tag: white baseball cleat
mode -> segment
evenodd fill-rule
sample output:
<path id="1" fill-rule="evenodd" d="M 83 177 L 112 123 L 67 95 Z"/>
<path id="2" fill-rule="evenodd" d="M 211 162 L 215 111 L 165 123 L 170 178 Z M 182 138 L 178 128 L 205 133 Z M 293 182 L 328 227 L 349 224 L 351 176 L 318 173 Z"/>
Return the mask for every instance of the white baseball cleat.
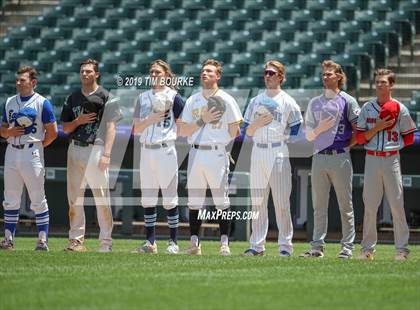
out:
<path id="1" fill-rule="evenodd" d="M 35 249 L 35 251 L 49 251 L 48 245 L 46 241 L 40 239 L 39 241 L 38 239 Z"/>
<path id="2" fill-rule="evenodd" d="M 75 239 L 70 239 L 69 242 L 68 246 L 64 249 L 64 251 L 71 252 L 84 252 L 86 251 L 86 247 L 84 246 L 82 241 Z"/>
<path id="3" fill-rule="evenodd" d="M 408 258 L 408 254 L 410 253 L 403 251 L 398 251 L 395 256 L 394 259 L 397 261 L 406 261 Z"/>
<path id="4" fill-rule="evenodd" d="M 219 251 L 220 255 L 224 256 L 228 256 L 231 255 L 230 249 L 228 245 L 226 244 L 222 244 Z"/>
<path id="5" fill-rule="evenodd" d="M 351 259 L 352 257 L 352 251 L 347 249 L 344 249 L 344 248 L 338 253 L 337 258 L 344 259 Z"/>
<path id="6" fill-rule="evenodd" d="M 171 239 L 168 243 L 168 245 L 165 252 L 168 254 L 178 254 L 179 252 L 179 246 L 172 240 Z"/>
<path id="7" fill-rule="evenodd" d="M 0 250 L 13 251 L 15 250 L 14 241 L 7 238 L 4 238 L 0 243 Z"/>
<path id="8" fill-rule="evenodd" d="M 111 253 L 112 251 L 112 245 L 108 244 L 100 244 L 102 245 L 98 248 L 97 252 L 100 253 Z"/>

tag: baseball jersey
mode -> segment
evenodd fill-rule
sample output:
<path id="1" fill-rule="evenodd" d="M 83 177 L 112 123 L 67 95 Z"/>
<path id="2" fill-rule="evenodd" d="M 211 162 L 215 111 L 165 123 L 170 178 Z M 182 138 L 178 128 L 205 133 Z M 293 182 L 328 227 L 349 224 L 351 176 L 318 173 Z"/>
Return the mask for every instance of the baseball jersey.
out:
<path id="1" fill-rule="evenodd" d="M 206 124 L 198 130 L 194 132 L 192 136 L 187 139 L 190 144 L 196 144 L 207 145 L 220 144 L 227 145 L 232 139 L 229 133 L 229 124 L 238 123 L 242 122 L 242 115 L 235 99 L 223 90 L 219 89 L 214 95 L 222 98 L 226 104 L 226 110 L 220 120 L 215 124 Z M 207 107 L 207 100 L 203 95 L 201 91 L 189 97 L 186 102 L 182 115 L 182 121 L 185 123 L 190 123 L 195 122 L 201 118 L 202 112 L 204 107 Z"/>
<path id="2" fill-rule="evenodd" d="M 83 107 L 87 101 L 92 105 L 96 106 L 98 110 L 97 117 L 95 122 L 78 126 L 70 135 L 70 138 L 80 141 L 89 143 L 93 143 L 98 140 L 104 143 L 105 137 L 105 126 L 100 126 L 104 130 L 99 130 L 101 121 L 103 120 L 107 122 L 117 121 L 122 118 L 122 113 L 119 106 L 117 98 L 113 98 L 108 91 L 101 86 L 99 86 L 96 91 L 86 97 L 80 89 L 74 92 L 69 96 L 67 98 L 62 108 L 61 119 L 62 122 L 70 122 L 74 120 L 82 113 L 86 113 Z"/>
<path id="3" fill-rule="evenodd" d="M 52 105 L 49 100 L 37 93 L 32 94 L 34 95 L 23 97 L 18 94 L 7 99 L 3 112 L 2 121 L 12 127 L 20 126 L 20 120 L 25 118 L 25 130 L 24 135 L 16 137 L 8 137 L 7 142 L 16 145 L 29 143 L 40 142 L 44 140 L 45 134 L 44 124 L 56 122 Z"/>
<path id="4" fill-rule="evenodd" d="M 166 87 L 163 91 L 166 97 L 170 99 L 173 103 L 172 107 L 168 112 L 164 120 L 161 122 L 153 124 L 146 128 L 140 135 L 139 139 L 141 143 L 161 143 L 176 140 L 177 136 L 176 120 L 180 117 L 184 104 L 184 103 L 180 95 L 174 90 L 168 87 Z M 144 119 L 153 111 L 153 101 L 155 97 L 153 90 L 149 90 L 140 94 L 137 100 L 134 114 L 134 118 Z"/>
<path id="5" fill-rule="evenodd" d="M 394 127 L 390 129 L 383 130 L 379 132 L 367 142 L 364 146 L 366 150 L 379 151 L 388 151 L 399 150 L 404 147 L 404 143 L 402 137 L 403 136 L 416 131 L 416 127 L 410 116 L 409 111 L 406 106 L 394 99 L 391 99 L 400 105 L 400 112 L 396 123 Z M 357 131 L 367 131 L 373 128 L 379 116 L 382 107 L 378 104 L 377 99 L 373 99 L 363 105 L 358 119 L 357 126 Z"/>
<path id="6" fill-rule="evenodd" d="M 353 131 L 352 124 L 356 124 L 360 112 L 360 108 L 355 98 L 351 96 L 343 91 L 341 91 L 332 98 L 328 98 L 323 95 L 313 98 L 309 104 L 305 116 L 306 127 L 310 130 L 315 128 L 321 119 L 327 118 L 330 116 L 337 117 L 338 122 L 329 130 L 320 134 L 314 141 L 315 148 L 317 151 L 328 150 L 334 150 L 343 149 L 349 146 Z"/>
<path id="7" fill-rule="evenodd" d="M 245 123 L 249 124 L 256 118 L 260 116 L 261 107 L 269 107 L 270 112 L 273 114 L 273 121 L 269 124 L 256 130 L 252 140 L 257 143 L 270 143 L 282 141 L 286 141 L 290 134 L 290 130 L 293 126 L 300 125 L 303 119 L 302 118 L 300 109 L 297 103 L 292 97 L 282 90 L 281 89 L 280 93 L 273 97 L 268 96 L 265 92 L 251 99 L 244 116 Z"/>

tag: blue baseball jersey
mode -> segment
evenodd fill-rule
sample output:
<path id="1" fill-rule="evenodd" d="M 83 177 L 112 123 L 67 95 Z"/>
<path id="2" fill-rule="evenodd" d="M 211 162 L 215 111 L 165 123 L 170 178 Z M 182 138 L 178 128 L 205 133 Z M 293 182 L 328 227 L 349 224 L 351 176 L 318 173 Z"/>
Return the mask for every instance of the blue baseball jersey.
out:
<path id="1" fill-rule="evenodd" d="M 8 143 L 17 144 L 40 142 L 44 140 L 45 134 L 44 124 L 52 123 L 56 121 L 54 114 L 52 105 L 49 100 L 37 93 L 35 93 L 30 96 L 24 97 L 18 94 L 7 99 L 3 112 L 2 118 L 2 122 L 7 124 L 11 127 L 15 127 L 19 126 L 24 127 L 25 130 L 24 135 L 17 137 L 10 137 L 7 139 Z"/>
<path id="2" fill-rule="evenodd" d="M 140 143 L 161 143 L 176 140 L 177 136 L 176 120 L 180 117 L 184 106 L 184 102 L 180 95 L 175 90 L 168 88 L 162 91 L 173 103 L 171 108 L 167 113 L 165 118 L 161 123 L 153 124 L 146 128 L 140 135 Z M 153 103 L 155 95 L 152 89 L 140 94 L 137 100 L 135 108 L 134 117 L 135 118 L 143 120 L 153 111 Z"/>
<path id="3" fill-rule="evenodd" d="M 329 150 L 334 150 L 343 149 L 349 146 L 353 131 L 352 125 L 357 123 L 358 116 L 360 112 L 360 108 L 355 98 L 351 96 L 343 91 L 340 91 L 337 95 L 332 98 L 328 98 L 323 95 L 321 95 L 312 99 L 309 104 L 305 116 L 306 126 L 308 130 L 312 130 L 317 127 L 320 120 L 331 116 L 337 119 L 334 127 L 322 133 L 315 139 L 314 143 L 316 151 Z"/>

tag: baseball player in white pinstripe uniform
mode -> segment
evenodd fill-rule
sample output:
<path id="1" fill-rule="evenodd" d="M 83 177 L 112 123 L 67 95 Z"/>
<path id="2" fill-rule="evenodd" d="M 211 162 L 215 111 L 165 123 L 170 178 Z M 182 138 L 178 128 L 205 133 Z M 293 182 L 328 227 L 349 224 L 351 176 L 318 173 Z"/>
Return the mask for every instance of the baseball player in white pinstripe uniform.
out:
<path id="1" fill-rule="evenodd" d="M 244 117 L 247 126 L 246 134 L 254 139 L 251 160 L 250 180 L 251 188 L 252 212 L 258 212 L 258 218 L 252 221 L 252 233 L 250 239 L 251 247 L 245 251 L 244 256 L 255 256 L 264 255 L 265 249 L 265 242 L 268 229 L 268 218 L 267 203 L 271 187 L 276 216 L 276 220 L 279 231 L 278 241 L 279 247 L 279 255 L 285 257 L 291 256 L 293 252 L 292 240 L 293 234 L 293 229 L 290 210 L 291 176 L 291 168 L 289 159 L 288 148 L 286 143 L 290 135 L 296 135 L 302 122 L 302 118 L 299 106 L 293 98 L 281 89 L 281 85 L 285 77 L 284 65 L 277 61 L 270 61 L 265 64 L 264 78 L 266 90 L 251 100 Z"/>
<path id="2" fill-rule="evenodd" d="M 202 90 L 188 98 L 182 116 L 182 121 L 180 125 L 180 134 L 188 137 L 189 142 L 192 146 L 189 156 L 187 185 L 188 189 L 188 203 L 190 210 L 189 215 L 191 235 L 191 246 L 186 250 L 186 254 L 201 255 L 201 246 L 199 242 L 199 232 L 201 225 L 201 221 L 198 217 L 199 210 L 203 207 L 205 201 L 207 186 L 210 187 L 216 208 L 228 212 L 230 205 L 228 194 L 228 184 L 229 162 L 228 155 L 225 148 L 239 133 L 242 116 L 235 99 L 224 91 L 218 88 L 218 82 L 221 77 L 222 66 L 218 61 L 210 59 L 204 62 L 201 73 Z M 222 216 L 219 220 L 221 240 L 220 255 L 230 255 L 229 242 L 228 238 L 230 226 L 230 221 Z M 226 104 L 225 112 L 217 111 L 213 107 L 209 109 L 207 105 L 210 97 L 217 97 Z"/>
<path id="3" fill-rule="evenodd" d="M 134 132 L 140 135 L 141 150 L 140 167 L 140 180 L 142 195 L 142 204 L 145 210 L 146 243 L 132 252 L 141 253 L 157 253 L 157 246 L 155 242 L 155 228 L 157 213 L 158 192 L 161 188 L 164 208 L 168 211 L 167 217 L 170 230 L 170 239 L 165 253 L 172 254 L 177 254 L 179 250 L 177 243 L 177 229 L 179 220 L 177 187 L 178 181 L 178 164 L 175 143 L 177 136 L 177 129 L 176 122 L 183 109 L 183 100 L 175 90 L 161 83 L 162 79 L 173 76 L 170 66 L 162 60 L 155 60 L 150 67 L 150 76 L 154 83 L 153 89 L 147 91 L 140 94 L 136 105 L 134 128 Z"/>
<path id="4" fill-rule="evenodd" d="M 404 209 L 403 191 L 399 150 L 406 146 L 411 145 L 414 141 L 414 134 L 416 127 L 410 116 L 408 109 L 402 104 L 391 97 L 391 92 L 395 84 L 395 75 L 391 70 L 383 69 L 377 69 L 375 73 L 376 98 L 368 102 L 362 107 L 357 126 L 357 140 L 359 144 L 363 144 L 367 151 L 365 164 L 363 198 L 365 208 L 364 213 L 362 249 L 359 259 L 373 260 L 377 237 L 376 222 L 378 208 L 385 193 L 390 206 L 393 221 L 396 252 L 395 260 L 407 260 L 409 252 L 408 246 L 409 232 Z"/>
<path id="5" fill-rule="evenodd" d="M 23 185 L 27 188 L 31 202 L 30 208 L 35 212 L 36 223 L 38 231 L 38 240 L 35 250 L 48 251 L 49 211 L 44 189 L 44 177 L 45 173 L 44 162 L 44 148 L 54 141 L 57 136 L 57 126 L 51 103 L 45 98 L 34 91 L 37 80 L 37 71 L 31 67 L 23 67 L 18 70 L 16 80 L 16 88 L 18 94 L 7 99 L 3 113 L 1 132 L 1 136 L 7 139 L 8 144 L 5 156 L 4 173 L 4 199 L 3 203 L 5 224 L 5 238 L 0 244 L 0 250 L 14 250 L 14 236 L 19 215 Z"/>

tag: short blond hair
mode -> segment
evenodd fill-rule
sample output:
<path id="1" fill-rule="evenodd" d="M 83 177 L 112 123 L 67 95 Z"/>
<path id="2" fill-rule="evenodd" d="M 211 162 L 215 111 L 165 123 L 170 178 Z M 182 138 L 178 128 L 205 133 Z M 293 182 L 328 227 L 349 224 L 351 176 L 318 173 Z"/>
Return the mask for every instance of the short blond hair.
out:
<path id="1" fill-rule="evenodd" d="M 209 65 L 215 66 L 216 67 L 216 71 L 221 77 L 222 73 L 222 64 L 218 61 L 214 59 L 208 59 L 203 62 L 202 69 L 206 66 Z"/>
<path id="2" fill-rule="evenodd" d="M 281 85 L 285 80 L 285 65 L 280 62 L 276 60 L 270 60 L 265 63 L 264 68 L 265 69 L 270 66 L 276 68 L 277 70 L 282 76 L 283 77 L 280 83 Z"/>
<path id="3" fill-rule="evenodd" d="M 343 87 L 347 82 L 347 77 L 345 73 L 340 64 L 337 63 L 331 60 L 326 60 L 322 62 L 322 66 L 324 71 L 327 69 L 331 69 L 336 73 L 340 74 L 342 76 L 340 80 L 338 82 L 338 86 L 341 90 Z"/>

